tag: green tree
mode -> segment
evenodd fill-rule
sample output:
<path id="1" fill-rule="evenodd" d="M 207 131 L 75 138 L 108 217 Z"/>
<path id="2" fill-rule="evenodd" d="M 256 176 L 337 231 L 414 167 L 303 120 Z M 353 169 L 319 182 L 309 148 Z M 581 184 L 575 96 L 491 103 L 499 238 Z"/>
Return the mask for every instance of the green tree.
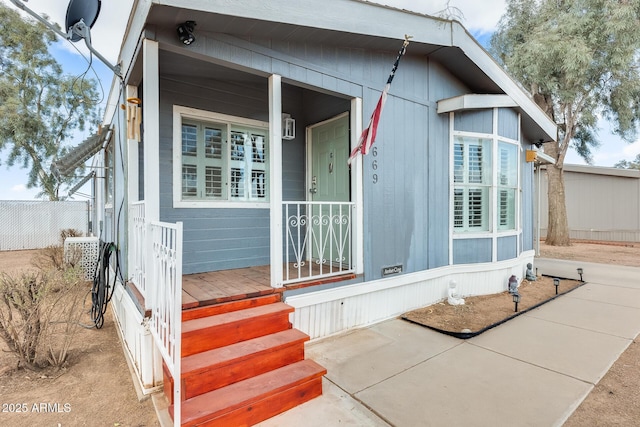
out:
<path id="1" fill-rule="evenodd" d="M 640 154 L 638 154 L 633 161 L 622 160 L 613 165 L 617 168 L 630 169 L 635 169 L 640 170 Z"/>
<path id="2" fill-rule="evenodd" d="M 507 8 L 491 41 L 491 51 L 510 73 L 530 90 L 536 103 L 558 124 L 557 141 L 545 142 L 543 151 L 555 159 L 556 165 L 547 167 L 549 219 L 546 242 L 553 245 L 570 245 L 566 211 L 563 168 L 567 149 L 571 146 L 590 164 L 591 153 L 599 144 L 596 138 L 597 122 L 600 115 L 614 124 L 616 133 L 628 141 L 634 137 L 640 114 L 640 73 L 638 51 L 640 44 L 640 0 L 507 0 Z"/>
<path id="3" fill-rule="evenodd" d="M 23 168 L 30 168 L 27 184 L 28 188 L 40 187 L 41 193 L 51 200 L 59 200 L 61 186 L 69 186 L 78 180 L 74 177 L 56 178 L 50 171 L 50 164 L 70 149 L 62 144 L 72 136 L 75 130 L 82 130 L 97 123 L 96 102 L 97 98 L 96 83 L 83 77 L 64 74 L 60 65 L 49 52 L 49 48 L 56 40 L 55 33 L 36 20 L 25 20 L 14 10 L 0 3 L 0 64 L 0 151 L 7 152 L 7 167 L 19 165 Z"/>

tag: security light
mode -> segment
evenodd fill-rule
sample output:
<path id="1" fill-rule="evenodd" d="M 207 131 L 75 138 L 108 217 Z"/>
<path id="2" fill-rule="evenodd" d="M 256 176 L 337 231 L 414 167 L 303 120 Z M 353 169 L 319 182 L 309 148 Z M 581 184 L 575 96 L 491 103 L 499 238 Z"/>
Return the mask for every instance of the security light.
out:
<path id="1" fill-rule="evenodd" d="M 184 45 L 188 45 L 192 44 L 195 40 L 195 36 L 193 34 L 194 28 L 196 25 L 196 21 L 186 21 L 185 23 L 181 24 L 177 27 L 177 32 L 180 40 Z"/>

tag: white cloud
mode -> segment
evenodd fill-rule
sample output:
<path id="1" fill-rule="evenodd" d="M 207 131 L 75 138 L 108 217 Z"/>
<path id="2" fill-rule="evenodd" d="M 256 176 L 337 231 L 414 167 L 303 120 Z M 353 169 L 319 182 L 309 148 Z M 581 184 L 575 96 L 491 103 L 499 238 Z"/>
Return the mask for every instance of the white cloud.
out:
<path id="1" fill-rule="evenodd" d="M 640 140 L 638 140 L 628 145 L 623 149 L 623 153 L 627 160 L 631 160 L 635 158 L 639 153 L 640 155 Z"/>
<path id="2" fill-rule="evenodd" d="M 461 22 L 468 31 L 484 34 L 492 33 L 495 29 L 500 18 L 503 14 L 506 8 L 504 0 L 451 0 L 449 3 L 450 7 L 458 8 L 463 14 Z M 447 0 L 424 0 L 420 1 L 410 0 L 370 0 L 373 2 L 429 15 L 434 15 L 446 8 Z"/>
<path id="3" fill-rule="evenodd" d="M 10 189 L 11 192 L 18 193 L 22 193 L 27 191 L 27 189 L 26 185 L 22 184 L 15 184 L 17 185 L 13 185 Z"/>

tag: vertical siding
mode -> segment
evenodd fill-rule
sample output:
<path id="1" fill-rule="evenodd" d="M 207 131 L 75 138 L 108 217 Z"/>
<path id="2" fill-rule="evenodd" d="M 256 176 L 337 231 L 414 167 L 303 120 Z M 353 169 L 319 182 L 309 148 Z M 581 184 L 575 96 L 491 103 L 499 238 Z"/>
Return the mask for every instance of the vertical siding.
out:
<path id="1" fill-rule="evenodd" d="M 490 262 L 492 257 L 492 238 L 479 238 L 477 239 L 458 239 L 453 241 L 453 264 L 462 264 L 477 263 Z"/>
<path id="2" fill-rule="evenodd" d="M 380 278 L 382 267 L 401 264 L 407 273 L 444 266 L 449 263 L 449 192 L 449 127 L 447 115 L 436 115 L 436 100 L 470 92 L 448 70 L 427 58 L 408 55 L 404 57 L 396 74 L 378 130 L 375 157 L 372 152 L 364 160 L 364 178 L 365 281 Z M 248 38 L 240 39 L 222 34 L 201 35 L 211 56 L 237 65 L 283 76 L 283 80 L 300 86 L 286 85 L 283 92 L 283 109 L 297 119 L 297 136 L 296 141 L 285 141 L 283 156 L 283 199 L 306 199 L 304 131 L 304 127 L 348 110 L 351 96 L 362 96 L 365 126 L 379 97 L 397 52 L 382 52 L 323 45 L 314 41 L 300 42 Z M 195 254 L 185 262 L 184 272 L 193 272 L 230 266 L 229 259 L 243 266 L 256 265 L 268 259 L 268 210 L 226 209 L 224 213 L 210 212 L 206 209 L 172 209 L 172 174 L 163 174 L 161 178 L 161 220 L 183 221 L 185 229 L 185 253 Z M 174 104 L 266 121 L 268 116 L 267 80 L 257 78 L 251 85 L 212 80 L 180 82 L 163 75 L 161 83 L 161 169 L 171 170 L 172 148 L 172 108 Z M 456 115 L 456 128 L 492 133 L 491 111 L 471 111 Z M 491 249 L 482 244 L 478 248 L 486 252 L 472 256 L 457 243 L 456 262 L 482 262 L 491 257 Z M 251 223 L 253 236 L 221 237 L 242 227 Z M 508 110 L 501 113 L 510 124 L 516 116 Z M 161 54 L 161 71 L 165 57 Z"/>
<path id="3" fill-rule="evenodd" d="M 428 197 L 430 187 L 428 182 L 427 159 L 428 129 L 428 110 L 426 106 L 389 96 L 378 130 L 378 136 L 372 152 L 364 158 L 364 184 L 365 274 L 368 279 L 381 277 L 381 269 L 386 266 L 403 265 L 404 273 L 427 269 L 426 243 L 429 238 L 424 214 L 429 210 Z M 364 110 L 368 115 L 372 110 L 379 95 L 378 91 L 367 91 Z"/>
<path id="4" fill-rule="evenodd" d="M 518 140 L 518 133 L 520 128 L 519 123 L 519 117 L 518 112 L 510 108 L 498 108 L 498 124 L 497 135 L 515 140 Z"/>
<path id="5" fill-rule="evenodd" d="M 457 131 L 465 131 L 490 134 L 493 133 L 493 110 L 489 109 L 490 110 L 475 110 L 456 112 L 454 122 L 454 129 Z"/>
<path id="6" fill-rule="evenodd" d="M 503 237 L 499 237 L 497 240 L 497 261 L 501 261 L 516 258 L 518 255 L 517 236 L 507 236 Z"/>
<path id="7" fill-rule="evenodd" d="M 448 114 L 437 114 L 434 104 L 435 101 L 453 96 L 465 91 L 459 82 L 452 79 L 449 72 L 434 62 L 428 62 L 429 98 L 432 102 L 429 110 L 428 149 L 428 187 L 427 191 L 428 201 L 427 210 L 424 215 L 427 222 L 428 232 L 427 250 L 428 268 L 435 268 L 445 266 L 449 264 L 450 235 L 449 220 L 451 214 L 449 210 L 450 204 L 449 172 L 450 164 L 450 130 Z"/>
<path id="8" fill-rule="evenodd" d="M 522 215 L 521 219 L 522 223 L 522 240 L 521 242 L 522 250 L 526 251 L 534 249 L 534 230 L 535 224 L 534 220 L 535 216 L 534 210 L 537 206 L 536 191 L 536 184 L 534 181 L 534 166 L 533 162 L 527 163 L 524 151 L 520 155 L 521 169 L 521 209 Z M 524 149 L 531 149 L 532 146 L 522 143 Z"/>

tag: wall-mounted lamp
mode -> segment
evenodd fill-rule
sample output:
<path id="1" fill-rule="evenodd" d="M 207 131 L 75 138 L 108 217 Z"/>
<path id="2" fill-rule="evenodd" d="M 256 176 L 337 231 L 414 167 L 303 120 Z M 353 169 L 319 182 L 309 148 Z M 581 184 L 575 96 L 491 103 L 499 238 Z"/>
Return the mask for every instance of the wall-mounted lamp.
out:
<path id="1" fill-rule="evenodd" d="M 196 25 L 196 21 L 186 21 L 185 23 L 178 25 L 177 30 L 178 35 L 180 40 L 184 45 L 188 45 L 192 44 L 195 40 L 195 36 L 193 34 L 194 28 Z"/>
<path id="2" fill-rule="evenodd" d="M 284 113 L 282 115 L 282 139 L 286 140 L 290 140 L 295 139 L 295 119 L 291 118 L 290 114 Z"/>

